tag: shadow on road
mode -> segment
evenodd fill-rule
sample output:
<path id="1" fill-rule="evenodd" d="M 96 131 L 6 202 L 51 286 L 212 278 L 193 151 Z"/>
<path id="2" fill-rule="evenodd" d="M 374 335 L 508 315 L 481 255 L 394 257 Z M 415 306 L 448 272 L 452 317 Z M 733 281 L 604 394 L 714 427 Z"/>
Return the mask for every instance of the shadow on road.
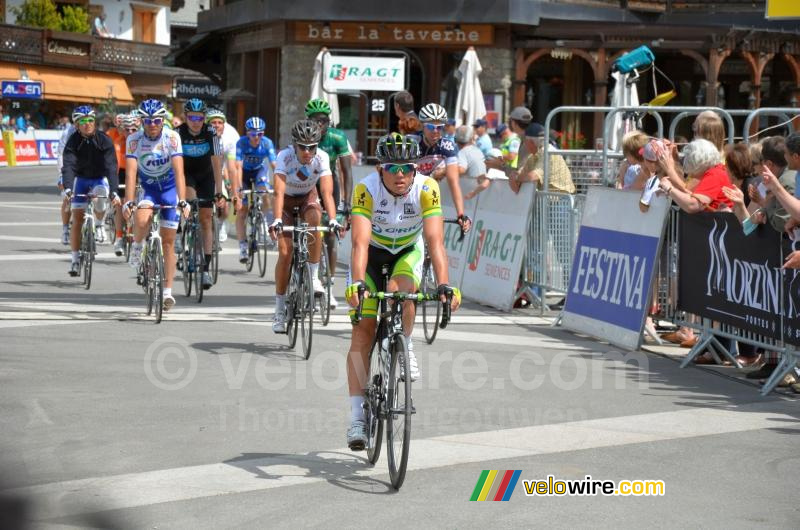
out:
<path id="1" fill-rule="evenodd" d="M 245 343 L 225 342 L 199 342 L 191 344 L 191 348 L 213 355 L 226 355 L 248 353 L 269 358 L 300 361 L 305 361 L 301 352 L 292 350 L 285 344 L 280 344 L 256 342 Z"/>
<path id="2" fill-rule="evenodd" d="M 396 493 L 390 483 L 370 477 L 356 475 L 360 471 L 373 468 L 366 459 L 353 453 L 345 453 L 324 451 L 301 454 L 259 453 L 244 453 L 240 456 L 223 462 L 250 472 L 256 477 L 275 481 L 291 477 L 301 477 L 307 479 L 321 479 L 333 485 L 351 491 L 368 494 L 378 494 L 382 495 Z"/>

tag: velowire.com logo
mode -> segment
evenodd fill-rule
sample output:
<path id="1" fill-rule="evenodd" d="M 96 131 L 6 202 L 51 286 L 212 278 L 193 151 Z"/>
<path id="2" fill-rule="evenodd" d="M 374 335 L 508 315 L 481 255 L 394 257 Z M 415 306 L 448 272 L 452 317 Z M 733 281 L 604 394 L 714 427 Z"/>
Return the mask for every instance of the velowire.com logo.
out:
<path id="1" fill-rule="evenodd" d="M 521 470 L 483 470 L 473 491 L 470 501 L 508 501 L 511 497 L 521 474 Z"/>

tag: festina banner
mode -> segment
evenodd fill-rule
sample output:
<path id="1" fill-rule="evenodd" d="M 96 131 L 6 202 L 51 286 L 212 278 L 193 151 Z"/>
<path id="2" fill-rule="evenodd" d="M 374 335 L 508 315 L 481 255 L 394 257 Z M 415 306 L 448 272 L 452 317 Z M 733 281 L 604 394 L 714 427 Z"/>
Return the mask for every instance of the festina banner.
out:
<path id="1" fill-rule="evenodd" d="M 800 245 L 785 239 L 768 225 L 763 225 L 749 235 L 745 235 L 737 218 L 731 213 L 702 213 L 693 215 L 681 213 L 679 236 L 679 309 L 768 337 L 793 343 L 800 343 L 800 271 L 781 268 L 784 257 Z"/>
<path id="2" fill-rule="evenodd" d="M 669 204 L 663 196 L 654 197 L 647 212 L 642 213 L 639 208 L 640 194 L 591 186 L 585 205 L 576 248 L 572 263 L 571 275 L 563 315 L 563 324 L 565 328 L 602 338 L 618 346 L 633 350 L 640 346 L 641 332 L 650 302 L 650 290 Z"/>
<path id="3" fill-rule="evenodd" d="M 323 88 L 329 92 L 368 91 L 388 91 L 393 92 L 405 89 L 405 74 L 406 62 L 404 57 L 370 57 L 348 56 L 325 54 L 323 61 Z"/>

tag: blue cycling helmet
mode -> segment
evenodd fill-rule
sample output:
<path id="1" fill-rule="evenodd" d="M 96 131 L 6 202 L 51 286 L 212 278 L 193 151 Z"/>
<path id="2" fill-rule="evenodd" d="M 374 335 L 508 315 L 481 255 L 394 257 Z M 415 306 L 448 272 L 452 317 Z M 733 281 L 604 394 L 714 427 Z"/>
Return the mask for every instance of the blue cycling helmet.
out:
<path id="1" fill-rule="evenodd" d="M 264 120 L 259 117 L 252 117 L 247 120 L 244 127 L 248 130 L 263 131 L 266 125 Z"/>
<path id="2" fill-rule="evenodd" d="M 166 119 L 168 115 L 168 111 L 162 102 L 156 99 L 148 99 L 141 102 L 137 110 L 141 117 L 161 117 Z"/>
<path id="3" fill-rule="evenodd" d="M 91 106 L 87 105 L 82 105 L 77 107 L 73 110 L 72 117 L 72 121 L 75 122 L 79 119 L 86 117 L 95 117 L 95 111 Z"/>
<path id="4" fill-rule="evenodd" d="M 184 108 L 184 112 L 188 112 L 205 113 L 207 108 L 205 102 L 204 102 L 198 98 L 192 98 L 185 102 Z"/>

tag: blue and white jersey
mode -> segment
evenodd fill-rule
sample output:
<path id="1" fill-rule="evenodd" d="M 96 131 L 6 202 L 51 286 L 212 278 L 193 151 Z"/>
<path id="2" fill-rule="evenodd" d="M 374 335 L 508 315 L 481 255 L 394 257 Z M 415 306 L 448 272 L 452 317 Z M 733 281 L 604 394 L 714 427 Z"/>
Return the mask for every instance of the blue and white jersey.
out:
<path id="1" fill-rule="evenodd" d="M 180 136 L 177 132 L 164 128 L 160 136 L 154 139 L 148 138 L 142 130 L 128 136 L 126 143 L 126 158 L 135 158 L 138 163 L 138 176 L 140 184 L 145 188 L 165 189 L 175 186 L 175 177 L 172 167 L 172 156 L 183 156 Z"/>
<path id="2" fill-rule="evenodd" d="M 253 171 L 265 167 L 264 162 L 266 158 L 271 162 L 275 162 L 277 158 L 276 152 L 272 140 L 265 136 L 262 137 L 258 145 L 254 147 L 250 144 L 249 137 L 246 135 L 240 138 L 236 145 L 236 160 L 241 161 L 243 170 L 248 171 Z"/>

